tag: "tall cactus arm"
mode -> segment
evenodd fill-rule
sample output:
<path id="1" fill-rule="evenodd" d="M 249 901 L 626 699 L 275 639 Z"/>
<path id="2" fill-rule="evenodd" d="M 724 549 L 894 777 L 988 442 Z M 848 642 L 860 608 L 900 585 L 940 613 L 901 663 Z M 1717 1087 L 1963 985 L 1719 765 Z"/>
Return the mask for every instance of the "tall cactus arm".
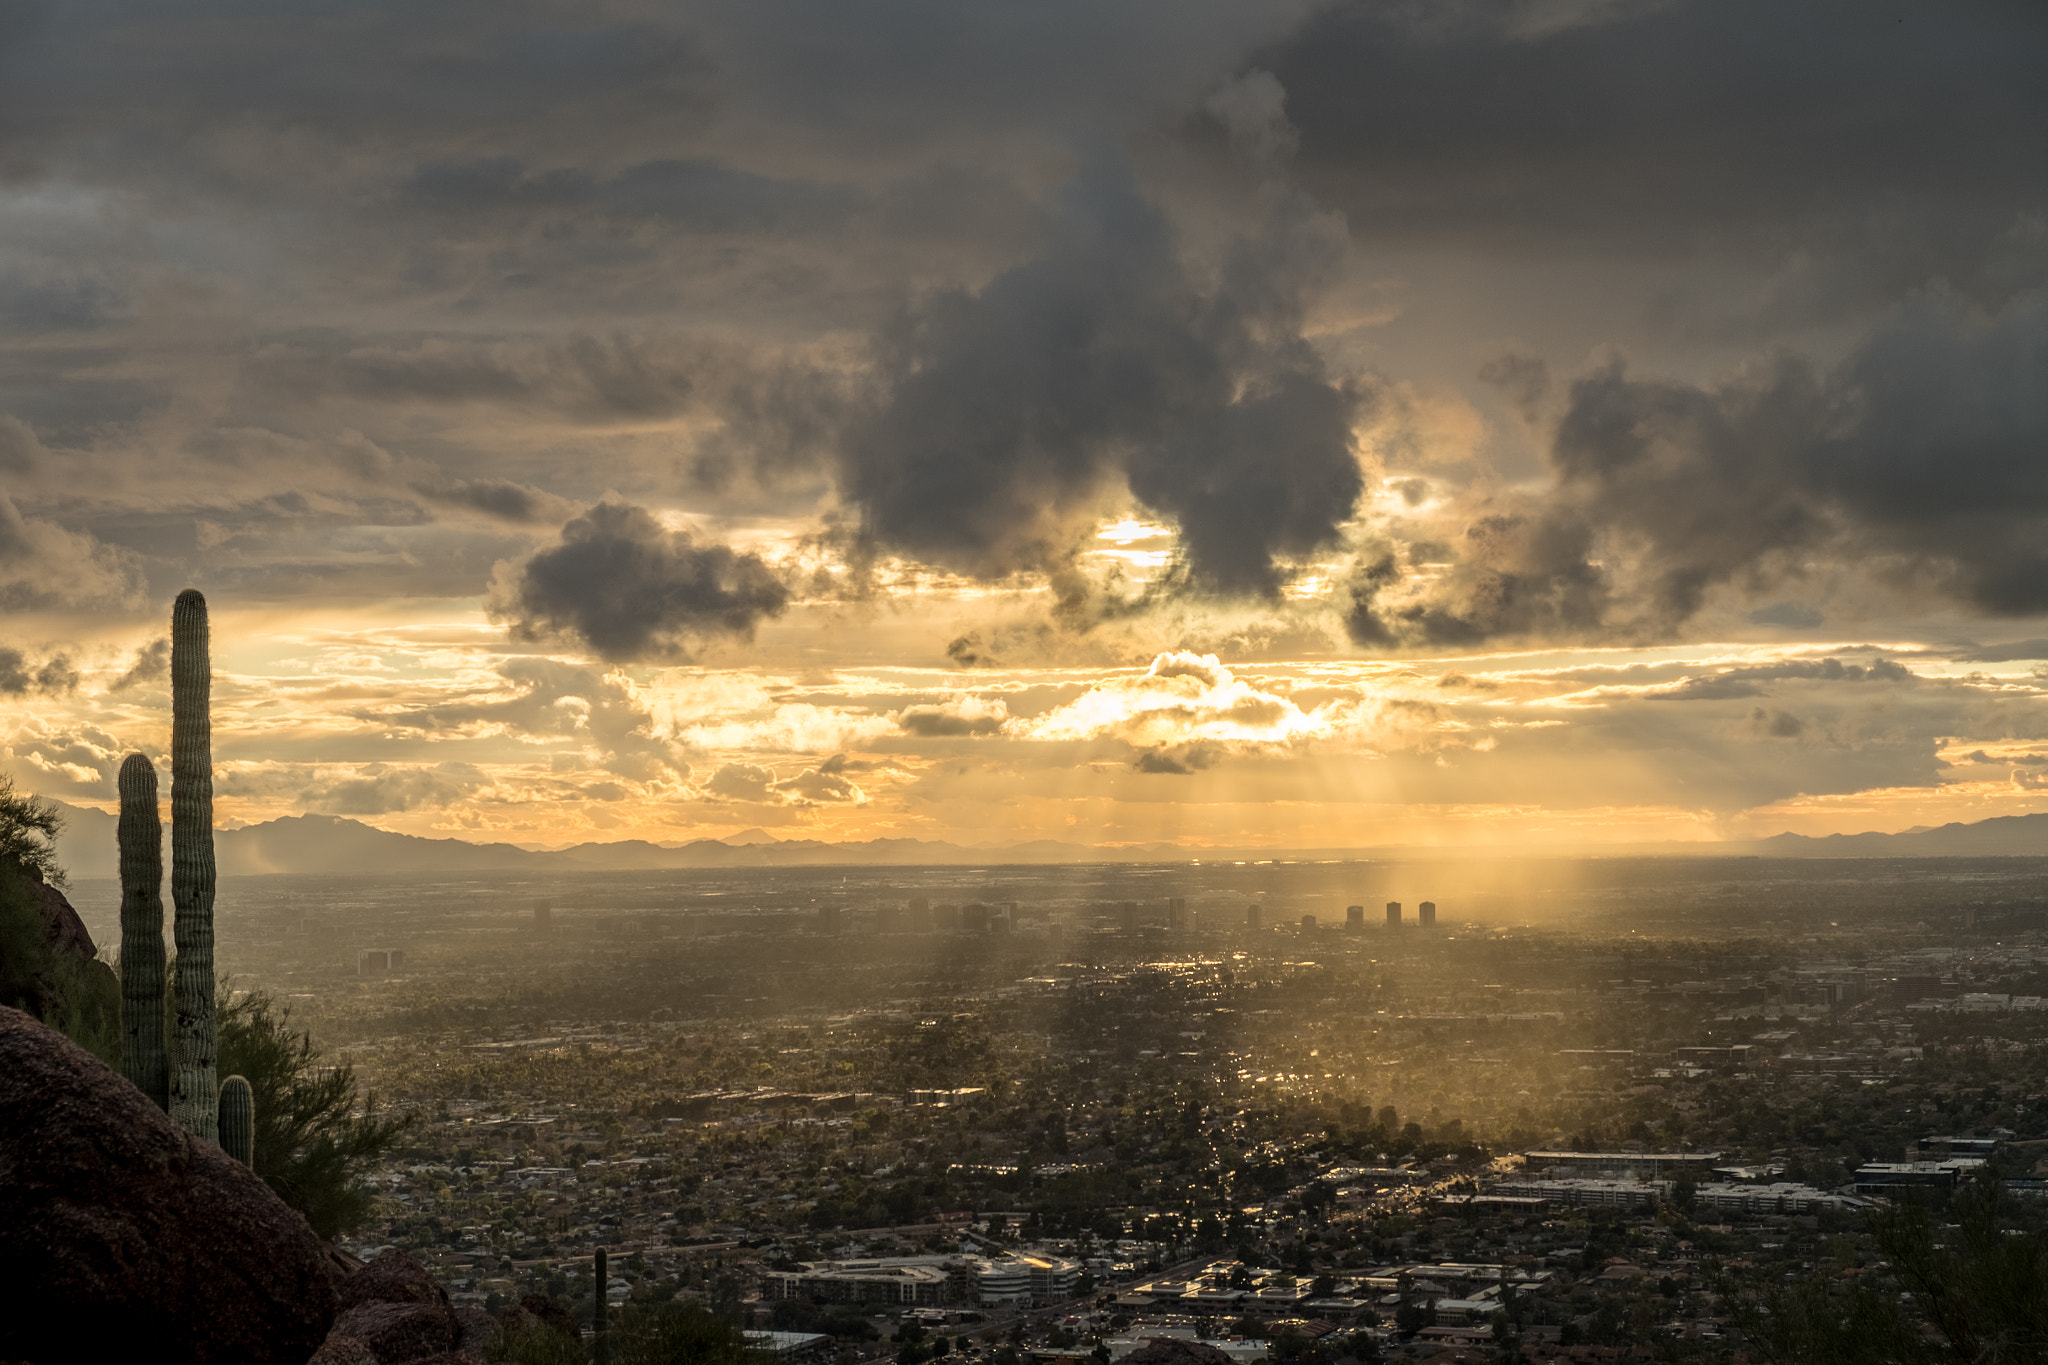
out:
<path id="1" fill-rule="evenodd" d="M 125 757 L 117 779 L 120 807 L 117 831 L 121 892 L 122 1073 L 161 1109 L 168 1110 L 170 1080 L 165 1041 L 166 954 L 163 940 L 162 835 L 156 769 L 147 757 L 137 752 Z"/>
<path id="2" fill-rule="evenodd" d="M 213 904 L 216 876 L 212 825 L 212 782 L 210 732 L 210 635 L 206 601 L 196 590 L 186 590 L 175 600 L 172 629 L 173 732 L 172 739 L 172 887 L 174 900 L 176 1061 L 171 1090 L 171 1117 L 198 1139 L 218 1142 Z"/>

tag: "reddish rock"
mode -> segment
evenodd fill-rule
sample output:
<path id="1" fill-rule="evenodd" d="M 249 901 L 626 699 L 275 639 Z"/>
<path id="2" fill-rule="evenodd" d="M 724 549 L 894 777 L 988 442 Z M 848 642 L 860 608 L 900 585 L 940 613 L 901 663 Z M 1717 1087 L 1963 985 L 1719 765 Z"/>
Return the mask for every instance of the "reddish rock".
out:
<path id="1" fill-rule="evenodd" d="M 64 1037 L 18 1011 L 0 1007 L 0 1268 L 7 1300 L 40 1309 L 0 1314 L 0 1359 L 20 1358 L 44 1365 L 143 1357 L 163 1365 L 301 1365 L 325 1339 L 335 1313 L 335 1294 L 325 1248 L 309 1227 L 250 1171 L 210 1144 L 195 1143 L 136 1088 Z"/>
<path id="2" fill-rule="evenodd" d="M 458 1324 L 457 1349 L 487 1356 L 503 1338 L 504 1330 L 499 1322 L 482 1309 L 472 1306 L 459 1306 L 453 1310 Z"/>
<path id="3" fill-rule="evenodd" d="M 81 918 L 60 889 L 44 881 L 33 869 L 26 869 L 30 879 L 28 888 L 32 901 L 37 907 L 46 923 L 50 943 L 60 953 L 78 962 L 90 962 L 97 956 L 97 948 Z"/>
<path id="4" fill-rule="evenodd" d="M 459 1325 L 445 1304 L 414 1302 L 370 1302 L 361 1303 L 343 1312 L 334 1322 L 333 1335 L 351 1337 L 368 1347 L 382 1365 L 393 1365 L 451 1351 L 456 1346 Z"/>
<path id="5" fill-rule="evenodd" d="M 306 1365 L 380 1365 L 375 1353 L 360 1339 L 338 1332 L 332 1332 L 310 1359 Z"/>
<path id="6" fill-rule="evenodd" d="M 365 1303 L 422 1303 L 449 1306 L 448 1296 L 443 1288 L 413 1255 L 397 1248 L 388 1248 L 340 1282 L 336 1307 L 343 1312 Z"/>

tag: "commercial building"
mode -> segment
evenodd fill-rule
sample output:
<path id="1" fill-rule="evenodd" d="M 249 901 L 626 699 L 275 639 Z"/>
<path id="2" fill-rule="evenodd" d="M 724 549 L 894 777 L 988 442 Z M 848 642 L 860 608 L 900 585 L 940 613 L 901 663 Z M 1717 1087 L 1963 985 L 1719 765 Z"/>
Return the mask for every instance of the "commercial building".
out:
<path id="1" fill-rule="evenodd" d="M 1385 906 L 1385 924 L 1391 928 L 1398 928 L 1402 923 L 1402 904 L 1398 902 L 1387 902 Z"/>
<path id="2" fill-rule="evenodd" d="M 767 1298 L 804 1299 L 825 1303 L 893 1304 L 922 1307 L 961 1303 L 1026 1303 L 1072 1296 L 1082 1267 L 1069 1258 L 1033 1253 L 989 1257 L 966 1255 L 909 1257 L 805 1263 L 791 1270 L 769 1272 L 764 1288 Z"/>
<path id="3" fill-rule="evenodd" d="M 1424 901 L 1418 905 L 1419 925 L 1424 928 L 1431 928 L 1435 926 L 1437 905 L 1432 901 Z"/>
<path id="4" fill-rule="evenodd" d="M 1986 1162 L 1980 1157 L 1954 1157 L 1943 1160 L 1894 1163 L 1870 1163 L 1858 1168 L 1855 1174 L 1855 1190 L 1858 1195 L 1889 1196 L 1917 1190 L 1953 1190 L 1963 1175 L 1983 1166 Z"/>
<path id="5" fill-rule="evenodd" d="M 1262 928 L 1262 907 L 1256 904 L 1246 906 L 1245 915 L 1245 927 L 1250 930 L 1258 930 Z"/>
<path id="6" fill-rule="evenodd" d="M 1646 1179 L 1670 1178 L 1682 1172 L 1690 1172 L 1696 1177 L 1710 1174 L 1715 1166 L 1722 1164 L 1724 1154 L 1720 1151 L 1692 1152 L 1667 1152 L 1627 1151 L 1587 1152 L 1535 1150 L 1522 1153 L 1527 1171 L 1567 1177 L 1631 1176 Z"/>
<path id="7" fill-rule="evenodd" d="M 805 1299 L 823 1303 L 876 1303 L 933 1306 L 959 1301 L 962 1289 L 943 1256 L 852 1261 L 804 1263 L 791 1270 L 770 1272 L 763 1287 L 768 1298 Z"/>
<path id="8" fill-rule="evenodd" d="M 1544 1199 L 1555 1205 L 1606 1207 L 1647 1207 L 1660 1203 L 1667 1189 L 1663 1182 L 1564 1178 L 1551 1180 L 1514 1180 L 1501 1182 L 1494 1188 L 1497 1194 Z"/>
<path id="9" fill-rule="evenodd" d="M 1365 907 L 1361 905 L 1353 905 L 1346 908 L 1346 926 L 1347 932 L 1362 932 L 1365 921 Z"/>

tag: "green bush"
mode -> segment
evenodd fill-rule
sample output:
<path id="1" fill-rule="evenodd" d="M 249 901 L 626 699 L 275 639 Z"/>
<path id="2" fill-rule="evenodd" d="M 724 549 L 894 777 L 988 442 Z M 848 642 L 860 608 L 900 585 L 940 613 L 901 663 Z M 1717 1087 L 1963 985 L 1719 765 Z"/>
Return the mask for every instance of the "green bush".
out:
<path id="1" fill-rule="evenodd" d="M 308 1035 L 290 1027 L 289 1012 L 261 991 L 233 995 L 225 982 L 217 992 L 218 1066 L 222 1074 L 240 1074 L 248 1080 L 255 1100 L 255 1172 L 322 1237 L 333 1238 L 360 1226 L 370 1215 L 373 1200 L 362 1180 L 371 1165 L 409 1127 L 410 1117 L 380 1118 L 372 1094 L 357 1114 L 357 1086 L 351 1067 L 323 1065 Z"/>

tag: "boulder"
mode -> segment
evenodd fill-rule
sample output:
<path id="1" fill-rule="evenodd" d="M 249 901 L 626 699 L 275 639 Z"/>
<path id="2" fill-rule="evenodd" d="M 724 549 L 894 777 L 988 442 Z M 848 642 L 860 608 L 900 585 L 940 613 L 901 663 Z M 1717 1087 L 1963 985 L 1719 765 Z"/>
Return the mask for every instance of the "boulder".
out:
<path id="1" fill-rule="evenodd" d="M 481 1356 L 488 1356 L 503 1339 L 504 1330 L 498 1321 L 482 1309 L 474 1306 L 457 1306 L 454 1311 L 458 1326 L 457 1349 L 468 1351 Z"/>
<path id="2" fill-rule="evenodd" d="M 34 869 L 23 869 L 29 899 L 47 926 L 48 940 L 54 950 L 77 963 L 91 962 L 96 958 L 98 950 L 81 918 L 60 889 L 44 880 Z"/>
<path id="3" fill-rule="evenodd" d="M 445 1309 L 450 1305 L 447 1293 L 418 1259 L 399 1248 L 387 1248 L 338 1284 L 337 1307 L 342 1313 L 366 1303 L 417 1303 L 438 1305 Z"/>
<path id="4" fill-rule="evenodd" d="M 352 1338 L 368 1347 L 381 1365 L 396 1365 L 453 1350 L 457 1343 L 458 1323 L 445 1304 L 414 1302 L 370 1302 L 362 1303 L 341 1313 L 334 1322 L 332 1336 Z"/>
<path id="5" fill-rule="evenodd" d="M 0 1007 L 0 1282 L 10 1302 L 42 1307 L 0 1315 L 0 1357 L 49 1365 L 144 1357 L 160 1364 L 302 1365 L 326 1337 L 335 1313 L 335 1289 L 324 1247 L 308 1226 L 250 1171 L 213 1145 L 195 1142 L 131 1084 L 55 1031 L 16 1010 Z"/>
<path id="6" fill-rule="evenodd" d="M 381 1365 L 376 1356 L 369 1346 L 357 1338 L 337 1332 L 331 1332 L 306 1365 Z"/>

